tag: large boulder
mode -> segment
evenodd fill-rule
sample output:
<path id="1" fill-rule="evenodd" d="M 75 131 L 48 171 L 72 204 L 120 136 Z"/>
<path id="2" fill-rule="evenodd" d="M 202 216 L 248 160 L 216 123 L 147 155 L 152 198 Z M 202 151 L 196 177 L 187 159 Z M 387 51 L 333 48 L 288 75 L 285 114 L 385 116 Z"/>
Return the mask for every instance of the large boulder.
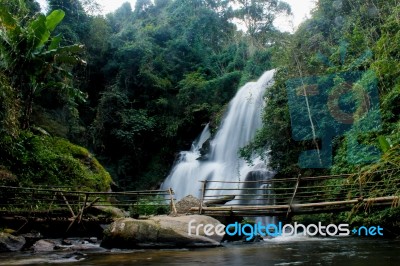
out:
<path id="1" fill-rule="evenodd" d="M 111 206 L 103 206 L 93 205 L 95 206 L 91 206 L 87 211 L 88 214 L 92 214 L 92 215 L 109 217 L 114 218 L 120 218 L 129 217 L 129 214 L 122 210 L 118 208 Z"/>
<path id="2" fill-rule="evenodd" d="M 176 203 L 176 209 L 178 214 L 185 214 L 189 213 L 191 207 L 199 207 L 200 205 L 200 200 L 197 198 L 191 195 L 188 195 Z"/>
<path id="3" fill-rule="evenodd" d="M 171 248 L 194 247 L 212 247 L 219 246 L 223 236 L 218 235 L 208 236 L 204 233 L 203 227 L 201 227 L 197 236 L 195 227 L 200 224 L 211 224 L 214 229 L 217 225 L 222 226 L 218 220 L 207 216 L 193 215 L 191 216 L 172 217 L 168 216 L 156 216 L 146 220 L 139 220 L 131 218 L 121 218 L 112 223 L 104 233 L 104 237 L 101 246 L 107 248 Z M 191 234 L 189 234 L 189 224 L 192 226 Z"/>
<path id="4" fill-rule="evenodd" d="M 61 240 L 42 239 L 38 241 L 30 248 L 36 253 L 46 252 L 50 252 L 53 251 L 57 248 L 55 247 L 61 244 Z"/>
<path id="5" fill-rule="evenodd" d="M 24 246 L 26 242 L 23 236 L 15 236 L 8 233 L 2 232 L 0 232 L 0 252 L 4 252 L 17 251 L 21 250 Z"/>
<path id="6" fill-rule="evenodd" d="M 105 250 L 98 245 L 100 244 L 94 243 L 90 242 L 82 239 L 63 239 L 65 240 L 57 239 L 41 239 L 34 244 L 30 249 L 35 253 L 45 253 L 55 251 L 83 251 L 100 252 Z"/>

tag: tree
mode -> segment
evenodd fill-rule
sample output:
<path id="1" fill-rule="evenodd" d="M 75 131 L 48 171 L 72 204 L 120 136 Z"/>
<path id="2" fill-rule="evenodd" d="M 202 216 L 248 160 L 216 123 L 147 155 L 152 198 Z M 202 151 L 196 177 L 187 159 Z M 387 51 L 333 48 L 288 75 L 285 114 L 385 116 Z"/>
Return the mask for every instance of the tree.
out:
<path id="1" fill-rule="evenodd" d="M 89 26 L 90 20 L 80 0 L 48 0 L 49 8 L 49 12 L 60 9 L 65 12 L 65 19 L 61 22 L 59 26 L 54 33 L 58 34 L 62 34 L 64 41 L 69 44 L 78 43 L 82 43 L 87 44 L 86 40 L 90 29 Z"/>
<path id="2" fill-rule="evenodd" d="M 140 17 L 146 13 L 149 8 L 153 7 L 152 1 L 150 0 L 137 0 L 135 5 L 134 12 L 135 17 Z"/>
<path id="3" fill-rule="evenodd" d="M 291 12 L 290 6 L 286 3 L 282 1 L 276 0 L 235 0 L 234 2 L 238 7 L 234 13 L 236 18 L 243 22 L 247 30 L 247 33 L 254 38 L 264 42 L 262 43 L 265 44 L 265 38 L 261 39 L 267 34 L 276 30 L 273 24 L 275 20 L 277 15 L 281 14 L 285 14 L 289 15 Z"/>
<path id="4" fill-rule="evenodd" d="M 0 23 L 1 34 L 0 45 L 1 71 L 10 77 L 11 86 L 15 88 L 22 105 L 22 128 L 27 130 L 30 126 L 30 121 L 34 99 L 39 95 L 44 93 L 46 89 L 59 89 L 67 92 L 72 99 L 77 98 L 84 99 L 81 92 L 66 82 L 71 75 L 67 66 L 82 64 L 86 63 L 79 56 L 83 49 L 82 45 L 60 46 L 61 36 L 51 36 L 59 23 L 63 20 L 65 13 L 61 10 L 55 10 L 47 16 L 40 14 L 24 23 L 15 15 L 9 12 L 9 6 L 1 4 L 0 11 Z"/>

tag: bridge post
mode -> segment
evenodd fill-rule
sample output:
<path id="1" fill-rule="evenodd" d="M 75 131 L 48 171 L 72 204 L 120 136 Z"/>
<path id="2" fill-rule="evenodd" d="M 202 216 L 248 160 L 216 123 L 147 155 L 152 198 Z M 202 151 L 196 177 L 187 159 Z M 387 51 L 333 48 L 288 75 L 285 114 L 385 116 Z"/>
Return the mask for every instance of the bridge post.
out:
<path id="1" fill-rule="evenodd" d="M 361 176 L 361 172 L 360 167 L 358 173 L 359 189 L 359 194 L 360 192 L 359 199 L 362 200 L 364 198 L 362 186 Z"/>
<path id="2" fill-rule="evenodd" d="M 200 201 L 199 212 L 200 216 L 202 214 L 203 204 L 205 197 L 206 190 L 207 180 L 202 181 L 203 183 L 202 189 L 202 193 Z"/>
<path id="3" fill-rule="evenodd" d="M 71 213 L 72 217 L 75 217 L 76 216 L 67 199 L 64 194 L 60 191 L 61 192 L 59 192 L 63 199 L 66 205 Z"/>
<path id="4" fill-rule="evenodd" d="M 173 188 L 169 188 L 168 192 L 169 192 L 171 204 L 171 213 L 172 211 L 173 215 L 176 215 L 177 213 L 176 206 L 175 208 L 174 196 L 173 198 L 174 193 L 172 189 Z"/>
<path id="5" fill-rule="evenodd" d="M 34 206 L 33 205 L 35 201 L 35 190 L 32 190 L 31 197 L 30 208 L 30 212 L 31 214 L 34 210 Z"/>
<path id="6" fill-rule="evenodd" d="M 289 204 L 289 207 L 287 211 L 286 217 L 287 219 L 292 211 L 292 208 L 291 207 L 294 199 L 297 192 L 301 177 L 301 174 L 299 174 L 297 178 L 297 180 L 294 190 L 291 200 Z"/>
<path id="7" fill-rule="evenodd" d="M 85 193 L 85 199 L 82 207 L 79 214 L 78 213 L 79 218 L 78 219 L 78 225 L 81 222 L 83 215 L 84 210 L 86 209 L 86 205 L 89 198 L 89 194 L 87 193 Z"/>

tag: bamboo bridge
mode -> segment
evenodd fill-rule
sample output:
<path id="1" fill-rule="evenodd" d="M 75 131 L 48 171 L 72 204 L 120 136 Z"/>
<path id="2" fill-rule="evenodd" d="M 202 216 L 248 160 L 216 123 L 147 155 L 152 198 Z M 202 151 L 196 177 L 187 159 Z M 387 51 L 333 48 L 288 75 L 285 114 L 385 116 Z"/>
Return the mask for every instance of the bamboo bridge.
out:
<path id="1" fill-rule="evenodd" d="M 229 216 L 234 215 L 239 216 L 289 216 L 314 213 L 328 213 L 355 210 L 362 208 L 365 210 L 378 207 L 396 207 L 400 205 L 400 179 L 382 178 L 390 176 L 399 176 L 400 169 L 387 170 L 361 174 L 350 174 L 310 177 L 303 177 L 279 179 L 244 181 L 202 181 L 201 201 L 200 206 L 191 208 L 190 212 L 214 216 Z"/>
<path id="2" fill-rule="evenodd" d="M 0 223 L 16 221 L 22 222 L 21 230 L 27 223 L 54 222 L 67 222 L 69 225 L 65 232 L 69 231 L 73 225 L 80 225 L 84 223 L 107 224 L 112 223 L 114 216 L 126 216 L 135 217 L 144 216 L 156 213 L 163 214 L 167 214 L 171 212 L 176 212 L 174 202 L 174 194 L 171 189 L 165 190 L 151 190 L 135 191 L 113 192 L 97 192 L 74 190 L 70 187 L 44 187 L 40 186 L 32 188 L 4 186 L 0 186 Z"/>
<path id="3" fill-rule="evenodd" d="M 289 216 L 314 213 L 327 213 L 383 207 L 398 207 L 400 203 L 400 179 L 387 177 L 399 177 L 400 169 L 393 169 L 365 174 L 349 174 L 312 177 L 302 177 L 279 179 L 244 181 L 202 181 L 200 205 L 191 207 L 188 214 L 202 214 L 216 217 L 221 216 Z M 80 224 L 88 221 L 106 224 L 112 222 L 114 210 L 120 210 L 125 216 L 136 217 L 157 214 L 177 214 L 173 189 L 117 192 L 102 192 L 76 191 L 67 187 L 40 187 L 28 188 L 22 187 L 0 186 L 0 220 L 21 220 L 27 223 L 33 221 L 45 221 L 63 220 L 69 223 L 67 231 L 75 224 Z M 93 214 L 93 209 L 102 210 L 102 214 Z"/>

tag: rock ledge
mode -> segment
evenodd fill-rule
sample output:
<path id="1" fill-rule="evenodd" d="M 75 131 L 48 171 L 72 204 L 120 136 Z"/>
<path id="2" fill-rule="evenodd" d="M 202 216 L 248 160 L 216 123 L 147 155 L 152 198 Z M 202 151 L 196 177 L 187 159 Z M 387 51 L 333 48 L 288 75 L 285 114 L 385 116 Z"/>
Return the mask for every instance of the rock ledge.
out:
<path id="1" fill-rule="evenodd" d="M 199 236 L 195 235 L 195 229 L 190 236 L 188 232 L 189 222 L 193 221 L 191 225 L 195 226 L 199 224 L 211 224 L 215 226 L 221 223 L 219 221 L 211 217 L 199 215 L 191 215 L 189 216 L 172 217 L 168 216 L 155 216 L 145 220 L 139 220 L 131 218 L 123 218 L 115 220 L 104 233 L 104 237 L 101 246 L 105 248 L 172 248 L 195 247 L 213 247 L 220 246 L 220 242 L 223 237 L 218 235 L 208 236 L 204 234 L 203 230 L 199 230 Z"/>

